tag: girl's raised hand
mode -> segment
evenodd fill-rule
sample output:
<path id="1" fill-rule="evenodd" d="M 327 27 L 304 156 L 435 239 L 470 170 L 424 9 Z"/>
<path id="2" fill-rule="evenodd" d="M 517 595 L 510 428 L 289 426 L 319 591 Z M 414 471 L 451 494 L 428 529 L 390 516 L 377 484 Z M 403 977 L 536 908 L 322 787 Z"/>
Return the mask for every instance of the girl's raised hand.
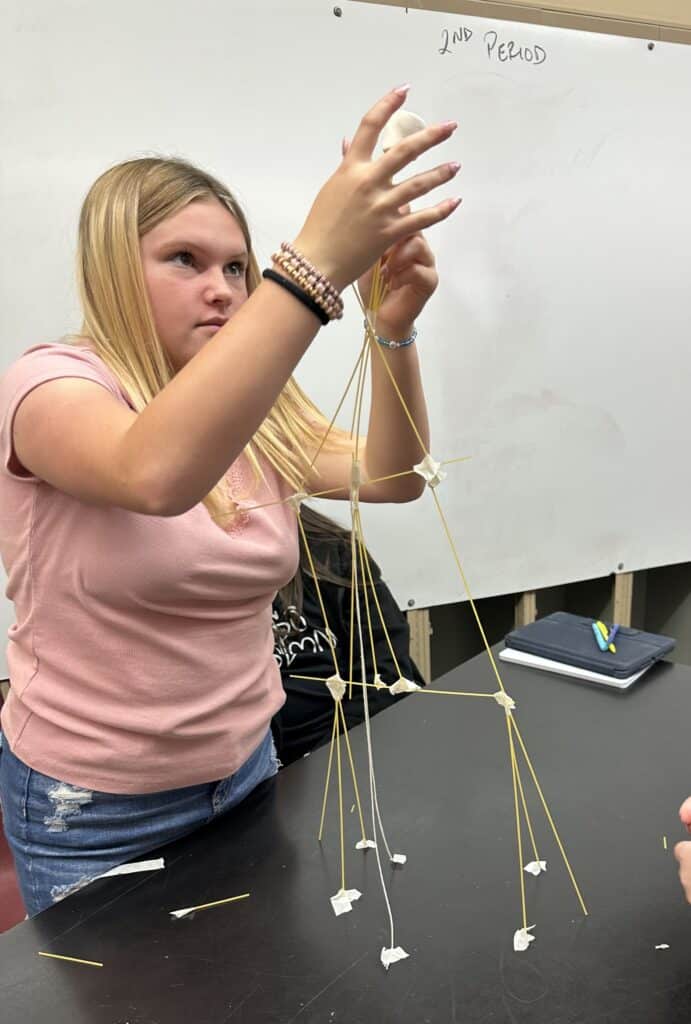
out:
<path id="1" fill-rule="evenodd" d="M 374 150 L 381 132 L 391 116 L 405 102 L 407 87 L 389 93 L 377 102 L 362 119 L 337 170 L 321 189 L 294 244 L 297 249 L 340 290 L 363 274 L 390 248 L 448 217 L 458 207 L 459 199 L 446 199 L 436 205 L 411 213 L 407 208 L 408 203 L 425 195 L 454 178 L 459 168 L 458 163 L 445 163 L 395 184 L 391 180 L 417 158 L 449 138 L 457 127 L 456 122 L 447 122 L 426 128 L 400 141 L 381 156 L 373 159 Z"/>

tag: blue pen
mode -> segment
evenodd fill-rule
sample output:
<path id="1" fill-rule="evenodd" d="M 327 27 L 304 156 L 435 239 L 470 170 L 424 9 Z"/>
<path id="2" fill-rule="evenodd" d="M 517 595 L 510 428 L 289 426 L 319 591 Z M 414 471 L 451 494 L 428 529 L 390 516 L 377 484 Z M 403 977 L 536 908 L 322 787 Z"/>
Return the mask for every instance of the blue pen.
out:
<path id="1" fill-rule="evenodd" d="M 609 631 L 606 625 L 601 620 L 597 620 L 596 625 L 605 641 L 607 648 L 612 654 L 616 654 L 616 648 L 614 644 L 610 642 L 609 635 Z"/>
<path id="2" fill-rule="evenodd" d="M 600 650 L 604 651 L 608 651 L 608 645 L 606 639 L 602 635 L 599 628 L 594 621 L 591 625 L 593 633 L 595 637 L 597 643 Z"/>

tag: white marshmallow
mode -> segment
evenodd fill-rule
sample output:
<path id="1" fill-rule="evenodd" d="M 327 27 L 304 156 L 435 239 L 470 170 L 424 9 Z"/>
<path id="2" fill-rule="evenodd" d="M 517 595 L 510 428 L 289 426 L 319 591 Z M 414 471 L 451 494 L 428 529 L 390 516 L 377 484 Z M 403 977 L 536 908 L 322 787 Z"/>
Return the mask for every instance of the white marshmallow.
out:
<path id="1" fill-rule="evenodd" d="M 382 148 L 385 152 L 401 140 L 425 128 L 426 124 L 423 119 L 413 112 L 402 109 L 395 112 L 388 121 L 381 134 L 380 141 Z"/>

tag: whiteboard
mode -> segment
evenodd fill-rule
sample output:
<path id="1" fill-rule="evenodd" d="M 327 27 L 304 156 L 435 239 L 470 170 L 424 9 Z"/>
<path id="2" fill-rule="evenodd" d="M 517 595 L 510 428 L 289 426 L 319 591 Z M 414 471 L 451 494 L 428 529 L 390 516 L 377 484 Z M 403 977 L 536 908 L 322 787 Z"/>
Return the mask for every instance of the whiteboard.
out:
<path id="1" fill-rule="evenodd" d="M 110 163 L 151 152 L 186 156 L 230 183 L 245 205 L 263 263 L 279 240 L 295 236 L 318 187 L 337 164 L 341 137 L 352 133 L 361 114 L 387 88 L 411 80 L 410 107 L 429 120 L 457 118 L 461 126 L 443 156 L 464 162 L 460 177 L 441 194 L 462 194 L 463 208 L 430 234 L 442 275 L 438 293 L 418 322 L 436 459 L 472 458 L 452 466 L 438 492 L 475 597 L 497 595 L 691 559 L 687 441 L 691 434 L 689 317 L 691 136 L 687 126 L 691 78 L 691 50 L 681 46 L 532 26 L 360 3 L 341 3 L 341 18 L 327 0 L 246 3 L 206 0 L 203 7 L 168 0 L 166 8 L 138 2 L 5 0 L 0 17 L 2 195 L 0 199 L 0 369 L 34 343 L 56 339 L 79 324 L 73 276 L 74 241 L 80 202 L 93 179 Z M 402 605 L 428 606 L 464 598 L 462 585 L 429 494 L 409 506 L 369 507 L 364 516 L 368 542 Z M 334 410 L 361 345 L 361 316 L 350 299 L 344 322 L 322 330 L 298 370 L 299 379 L 327 414 Z M 13 621 L 6 601 L 0 608 L 0 628 Z"/>

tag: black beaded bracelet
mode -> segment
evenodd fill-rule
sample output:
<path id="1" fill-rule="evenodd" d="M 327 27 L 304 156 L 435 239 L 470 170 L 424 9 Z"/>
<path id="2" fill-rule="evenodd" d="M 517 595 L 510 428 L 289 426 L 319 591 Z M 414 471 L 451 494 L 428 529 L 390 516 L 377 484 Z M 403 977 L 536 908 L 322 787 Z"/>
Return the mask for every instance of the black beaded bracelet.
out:
<path id="1" fill-rule="evenodd" d="M 328 324 L 330 319 L 328 315 L 320 305 L 298 285 L 289 278 L 279 274 L 271 269 L 266 268 L 263 272 L 262 276 L 287 290 L 318 318 L 323 326 Z"/>

